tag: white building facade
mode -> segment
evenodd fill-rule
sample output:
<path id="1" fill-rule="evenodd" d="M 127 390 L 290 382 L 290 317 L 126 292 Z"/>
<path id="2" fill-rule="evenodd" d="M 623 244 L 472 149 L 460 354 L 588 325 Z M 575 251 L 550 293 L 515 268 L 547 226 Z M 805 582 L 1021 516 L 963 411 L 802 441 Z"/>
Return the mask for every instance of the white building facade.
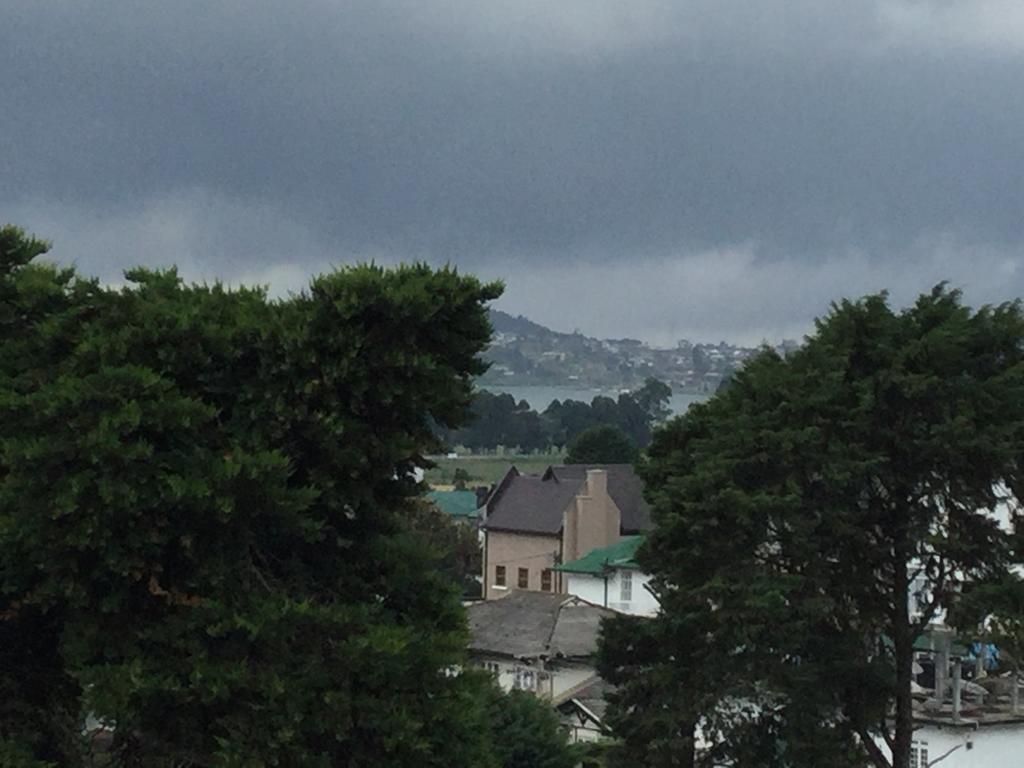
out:
<path id="1" fill-rule="evenodd" d="M 935 765 L 944 768 L 1020 768 L 1024 763 L 1024 717 L 1018 722 L 995 723 L 975 722 L 955 724 L 916 723 L 912 746 L 910 768 L 928 768 Z M 888 750 L 883 743 L 879 744 L 888 756 Z"/>
<path id="2" fill-rule="evenodd" d="M 580 559 L 555 567 L 565 576 L 566 590 L 569 594 L 593 604 L 622 613 L 649 617 L 656 615 L 660 606 L 650 586 L 650 576 L 644 573 L 632 559 L 644 538 L 638 535 L 625 537 L 620 541 L 609 546 L 593 550 Z"/>
<path id="3" fill-rule="evenodd" d="M 659 606 L 658 602 L 648 587 L 650 577 L 637 569 L 627 568 L 613 568 L 608 575 L 568 574 L 566 591 L 570 594 L 592 603 L 622 613 L 652 617 L 658 612 Z"/>

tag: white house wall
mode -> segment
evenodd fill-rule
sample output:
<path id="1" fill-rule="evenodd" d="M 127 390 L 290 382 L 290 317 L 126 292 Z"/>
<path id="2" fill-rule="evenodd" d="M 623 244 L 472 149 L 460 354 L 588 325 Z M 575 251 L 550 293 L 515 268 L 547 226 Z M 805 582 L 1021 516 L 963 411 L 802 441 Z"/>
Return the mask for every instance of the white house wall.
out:
<path id="1" fill-rule="evenodd" d="M 914 731 L 914 755 L 919 760 L 910 762 L 912 766 L 934 765 L 943 768 L 1020 768 L 1024 763 L 1024 724 L 1007 725 L 986 725 L 976 729 L 960 727 L 956 728 L 926 725 Z M 923 749 L 927 751 L 927 763 L 921 762 Z M 884 744 L 880 744 L 884 751 L 889 754 Z"/>
<path id="2" fill-rule="evenodd" d="M 567 592 L 571 595 L 576 596 L 590 603 L 601 606 L 605 606 L 605 583 L 603 578 L 580 574 L 568 574 Z"/>
<path id="3" fill-rule="evenodd" d="M 476 664 L 491 671 L 499 685 L 505 691 L 521 688 L 525 673 L 532 672 L 534 685 L 529 689 L 538 695 L 551 698 L 556 697 L 594 677 L 597 671 L 591 666 L 572 664 L 552 664 L 546 669 L 520 661 L 494 658 L 479 658 Z"/>
<path id="4" fill-rule="evenodd" d="M 607 581 L 607 594 L 605 588 L 605 578 L 583 574 L 568 574 L 567 592 L 589 602 L 621 612 L 634 615 L 653 616 L 657 613 L 659 606 L 652 593 L 645 586 L 651 581 L 648 575 L 635 570 L 615 569 L 609 575 Z M 622 600 L 622 575 L 625 571 L 632 574 L 631 598 L 628 602 Z"/>

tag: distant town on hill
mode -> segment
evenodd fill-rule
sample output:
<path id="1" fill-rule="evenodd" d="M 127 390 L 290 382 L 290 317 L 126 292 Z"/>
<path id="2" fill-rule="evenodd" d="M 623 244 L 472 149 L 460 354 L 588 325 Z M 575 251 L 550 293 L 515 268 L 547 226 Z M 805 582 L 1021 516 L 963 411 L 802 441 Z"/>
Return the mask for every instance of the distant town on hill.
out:
<path id="1" fill-rule="evenodd" d="M 495 334 L 485 356 L 492 366 L 480 381 L 485 386 L 520 386 L 535 385 L 630 389 L 641 385 L 650 376 L 669 384 L 675 392 L 712 392 L 758 350 L 725 343 L 695 343 L 682 338 L 674 348 L 654 348 L 637 339 L 596 339 L 577 332 L 565 333 L 554 331 L 528 319 L 492 309 L 489 313 Z M 797 342 L 786 340 L 776 347 L 784 353 L 796 347 Z"/>

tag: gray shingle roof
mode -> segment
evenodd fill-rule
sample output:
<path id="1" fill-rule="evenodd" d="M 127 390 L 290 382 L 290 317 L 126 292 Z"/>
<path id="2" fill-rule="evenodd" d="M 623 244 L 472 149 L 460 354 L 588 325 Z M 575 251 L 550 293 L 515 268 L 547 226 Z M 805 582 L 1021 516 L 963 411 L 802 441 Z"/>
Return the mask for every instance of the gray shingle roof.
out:
<path id="1" fill-rule="evenodd" d="M 614 612 L 580 601 L 571 601 L 563 604 L 559 613 L 550 642 L 550 652 L 554 655 L 570 658 L 588 656 L 596 653 L 601 618 Z"/>
<path id="2" fill-rule="evenodd" d="M 596 653 L 600 618 L 615 613 L 570 596 L 517 590 L 502 599 L 480 602 L 467 609 L 471 637 L 469 648 L 474 651 L 523 658 L 579 658 L 588 657 Z"/>
<path id="3" fill-rule="evenodd" d="M 583 479 L 577 478 L 563 480 L 552 477 L 547 479 L 528 475 L 517 475 L 510 478 L 495 500 L 485 525 L 489 529 L 558 535 L 562 526 L 563 514 L 583 483 Z"/>
<path id="4" fill-rule="evenodd" d="M 615 687 L 596 675 L 577 686 L 564 692 L 554 699 L 553 704 L 561 710 L 574 701 L 580 704 L 599 719 L 603 721 L 608 706 L 607 699 L 608 694 L 615 691 Z"/>
<path id="5" fill-rule="evenodd" d="M 651 526 L 649 507 L 643 496 L 643 483 L 630 464 L 602 464 L 588 465 L 576 464 L 552 466 L 545 473 L 544 477 L 553 477 L 562 482 L 585 481 L 587 469 L 603 469 L 607 472 L 608 491 L 621 513 L 622 534 L 629 535 L 649 530 Z"/>
<path id="6" fill-rule="evenodd" d="M 607 472 L 608 491 L 621 513 L 621 531 L 626 536 L 649 530 L 651 526 L 649 508 L 643 497 L 643 483 L 629 464 L 587 465 L 577 464 L 550 466 L 541 477 L 520 474 L 513 468 L 497 488 L 488 502 L 489 515 L 484 527 L 488 529 L 556 535 L 560 532 L 563 520 L 563 513 L 585 482 L 587 469 L 601 469 Z"/>

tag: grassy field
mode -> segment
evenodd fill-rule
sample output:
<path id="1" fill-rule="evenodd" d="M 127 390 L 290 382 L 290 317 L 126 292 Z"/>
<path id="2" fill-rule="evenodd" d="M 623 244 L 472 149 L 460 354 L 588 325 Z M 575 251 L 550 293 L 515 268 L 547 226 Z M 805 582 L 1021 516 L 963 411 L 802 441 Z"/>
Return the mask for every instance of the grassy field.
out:
<path id="1" fill-rule="evenodd" d="M 448 484 L 452 482 L 453 474 L 457 468 L 464 469 L 471 477 L 469 485 L 489 485 L 501 479 L 511 466 L 515 465 L 519 471 L 528 474 L 540 474 L 550 465 L 561 463 L 564 458 L 564 454 L 533 454 L 529 455 L 480 456 L 468 455 L 451 458 L 435 457 L 431 459 L 438 465 L 426 473 L 426 482 L 433 484 Z"/>

